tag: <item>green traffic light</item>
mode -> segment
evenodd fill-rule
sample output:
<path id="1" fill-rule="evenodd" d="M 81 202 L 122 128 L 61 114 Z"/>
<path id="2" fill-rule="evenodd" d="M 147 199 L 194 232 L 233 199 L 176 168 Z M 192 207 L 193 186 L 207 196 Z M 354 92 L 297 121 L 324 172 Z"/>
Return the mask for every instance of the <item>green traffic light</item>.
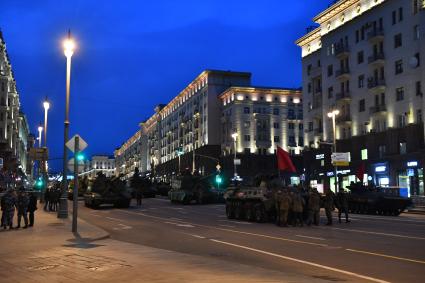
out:
<path id="1" fill-rule="evenodd" d="M 221 184 L 223 181 L 222 177 L 219 175 L 217 175 L 215 179 L 215 181 L 217 184 Z"/>
<path id="2" fill-rule="evenodd" d="M 84 161 L 85 159 L 85 157 L 83 153 L 78 153 L 76 156 L 76 160 L 79 161 Z"/>

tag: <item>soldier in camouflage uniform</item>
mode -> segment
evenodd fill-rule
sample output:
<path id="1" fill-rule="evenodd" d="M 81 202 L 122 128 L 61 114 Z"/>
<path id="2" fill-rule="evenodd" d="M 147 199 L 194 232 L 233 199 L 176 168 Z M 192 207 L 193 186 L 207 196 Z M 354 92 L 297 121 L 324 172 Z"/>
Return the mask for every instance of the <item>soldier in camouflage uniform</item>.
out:
<path id="1" fill-rule="evenodd" d="M 5 230 L 8 226 L 10 228 L 8 229 L 13 229 L 13 218 L 15 211 L 16 199 L 16 195 L 14 191 L 10 189 L 9 189 L 5 195 L 3 196 L 4 200 L 4 211 L 5 215 L 3 225 L 3 226 Z"/>
<path id="2" fill-rule="evenodd" d="M 21 224 L 21 219 L 23 216 L 25 226 L 22 228 L 27 228 L 28 226 L 28 221 L 27 212 L 29 203 L 29 199 L 27 194 L 26 193 L 24 188 L 21 188 L 18 194 L 17 201 L 16 200 L 17 215 L 18 219 L 17 220 L 18 224 L 16 228 L 20 228 Z"/>
<path id="3" fill-rule="evenodd" d="M 279 226 L 287 226 L 288 216 L 289 210 L 291 207 L 291 198 L 287 190 L 283 190 L 283 191 L 279 199 Z"/>
<path id="4" fill-rule="evenodd" d="M 297 192 L 293 194 L 292 201 L 293 222 L 293 225 L 295 228 L 298 224 L 299 222 L 300 226 L 303 226 L 304 221 L 303 220 L 303 211 L 305 203 L 304 200 L 299 192 Z"/>
<path id="5" fill-rule="evenodd" d="M 324 206 L 326 214 L 327 220 L 327 224 L 325 225 L 332 225 L 332 211 L 336 210 L 335 209 L 334 200 L 334 193 L 329 189 L 326 193 L 324 201 Z"/>
<path id="6" fill-rule="evenodd" d="M 309 214 L 307 224 L 310 226 L 313 222 L 315 225 L 319 225 L 320 219 L 320 196 L 317 190 L 318 189 L 312 189 L 309 193 L 308 208 L 308 212 Z"/>

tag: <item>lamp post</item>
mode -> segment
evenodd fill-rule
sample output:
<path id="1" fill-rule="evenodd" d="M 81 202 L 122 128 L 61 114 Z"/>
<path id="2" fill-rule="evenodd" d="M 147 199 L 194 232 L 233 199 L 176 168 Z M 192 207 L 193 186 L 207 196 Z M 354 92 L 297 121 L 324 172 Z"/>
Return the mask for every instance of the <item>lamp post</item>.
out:
<path id="1" fill-rule="evenodd" d="M 333 153 L 336 153 L 336 116 L 339 115 L 340 111 L 337 109 L 335 109 L 327 113 L 328 117 L 331 118 L 332 118 L 333 134 Z M 338 191 L 338 182 L 337 171 L 337 167 L 338 166 L 334 165 L 334 179 L 335 193 L 339 192 Z"/>
<path id="2" fill-rule="evenodd" d="M 40 125 L 38 127 L 38 134 L 39 132 L 38 141 L 38 145 L 40 149 L 41 147 L 42 139 L 42 135 L 43 127 L 40 122 Z"/>
<path id="3" fill-rule="evenodd" d="M 74 52 L 75 47 L 75 43 L 71 37 L 70 31 L 68 31 L 68 35 L 67 39 L 63 43 L 64 50 L 64 54 L 66 57 L 66 105 L 65 110 L 64 133 L 64 139 L 63 162 L 63 166 L 62 191 L 60 199 L 60 208 L 58 212 L 58 218 L 68 218 L 67 192 L 67 149 L 66 144 L 69 138 L 69 110 L 70 88 L 71 64 L 71 58 Z"/>
<path id="4" fill-rule="evenodd" d="M 236 178 L 237 174 L 237 168 L 236 161 L 237 155 L 236 157 L 237 147 L 237 140 L 238 134 L 239 133 L 235 132 L 231 135 L 234 141 L 234 175 Z"/>
<path id="5" fill-rule="evenodd" d="M 48 148 L 47 147 L 47 129 L 48 115 L 48 111 L 50 107 L 50 104 L 46 96 L 44 103 L 43 101 L 44 115 L 44 147 Z"/>

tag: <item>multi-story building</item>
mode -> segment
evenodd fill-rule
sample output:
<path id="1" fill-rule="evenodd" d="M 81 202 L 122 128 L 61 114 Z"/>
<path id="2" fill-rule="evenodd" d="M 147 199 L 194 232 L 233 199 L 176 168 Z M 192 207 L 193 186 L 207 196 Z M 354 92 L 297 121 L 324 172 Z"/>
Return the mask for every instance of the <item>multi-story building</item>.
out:
<path id="1" fill-rule="evenodd" d="M 97 174 L 100 173 L 104 174 L 106 177 L 110 177 L 115 176 L 115 160 L 113 157 L 106 155 L 93 155 L 90 160 L 86 160 L 85 165 L 84 172 L 80 173 L 79 176 L 82 177 L 86 177 L 86 175 L 88 179 L 92 179 L 96 178 Z"/>
<path id="2" fill-rule="evenodd" d="M 313 19 L 319 26 L 311 30 L 296 42 L 302 49 L 303 102 L 304 111 L 305 145 L 309 148 L 319 148 L 326 143 L 332 142 L 334 133 L 332 119 L 328 117 L 328 112 L 336 109 L 340 111 L 336 118 L 336 127 L 337 151 L 346 151 L 351 153 L 352 162 L 350 167 L 345 168 L 343 179 L 345 185 L 351 181 L 355 181 L 354 172 L 356 166 L 363 162 L 367 164 L 368 180 L 380 185 L 390 185 L 408 188 L 412 195 L 424 195 L 424 176 L 423 169 L 425 165 L 423 116 L 425 109 L 425 100 L 423 96 L 425 84 L 425 72 L 423 60 L 425 56 L 425 2 L 420 0 L 339 0 Z M 326 183 L 326 175 L 332 175 L 332 169 L 323 167 L 322 181 Z M 316 179 L 321 177 L 311 176 Z"/>
<path id="3" fill-rule="evenodd" d="M 27 173 L 28 138 L 29 134 L 28 125 L 24 114 L 20 112 L 20 104 L 19 95 L 17 91 L 16 84 L 8 54 L 7 55 L 6 44 L 0 30 L 0 158 L 3 158 L 4 169 L 10 172 L 18 173 L 18 169 L 20 168 L 19 173 Z"/>
<path id="4" fill-rule="evenodd" d="M 139 129 L 135 134 L 126 141 L 122 146 L 118 148 L 114 151 L 115 163 L 115 174 L 118 176 L 122 174 L 126 179 L 131 177 L 136 167 L 140 169 L 141 165 L 142 154 L 141 149 L 141 132 Z"/>

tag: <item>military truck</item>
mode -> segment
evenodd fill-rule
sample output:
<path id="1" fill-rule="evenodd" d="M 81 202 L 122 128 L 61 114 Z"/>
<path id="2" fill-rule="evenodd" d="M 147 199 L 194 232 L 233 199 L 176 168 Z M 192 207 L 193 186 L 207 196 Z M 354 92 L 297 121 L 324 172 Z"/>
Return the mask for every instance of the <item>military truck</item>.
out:
<path id="1" fill-rule="evenodd" d="M 130 204 L 131 199 L 131 195 L 128 191 L 124 182 L 118 177 L 114 177 L 108 178 L 102 173 L 98 173 L 97 177 L 93 184 L 87 191 L 84 195 L 84 201 L 86 207 L 90 207 L 95 209 L 100 207 L 102 205 L 112 205 L 117 208 L 128 208 Z"/>
<path id="2" fill-rule="evenodd" d="M 350 191 L 347 195 L 348 206 L 351 213 L 366 214 L 392 215 L 397 216 L 403 212 L 406 208 L 412 204 L 411 198 L 400 196 L 400 188 L 396 187 L 386 187 L 364 186 L 360 184 L 353 184 L 347 187 Z"/>
<path id="3" fill-rule="evenodd" d="M 216 202 L 222 202 L 225 189 L 225 184 L 217 184 L 216 179 L 216 174 L 206 176 L 192 175 L 187 173 L 187 174 L 180 176 L 174 177 L 171 181 L 171 188 L 168 193 L 169 199 L 174 203 L 178 203 L 189 204 L 193 202 L 200 204 Z"/>

